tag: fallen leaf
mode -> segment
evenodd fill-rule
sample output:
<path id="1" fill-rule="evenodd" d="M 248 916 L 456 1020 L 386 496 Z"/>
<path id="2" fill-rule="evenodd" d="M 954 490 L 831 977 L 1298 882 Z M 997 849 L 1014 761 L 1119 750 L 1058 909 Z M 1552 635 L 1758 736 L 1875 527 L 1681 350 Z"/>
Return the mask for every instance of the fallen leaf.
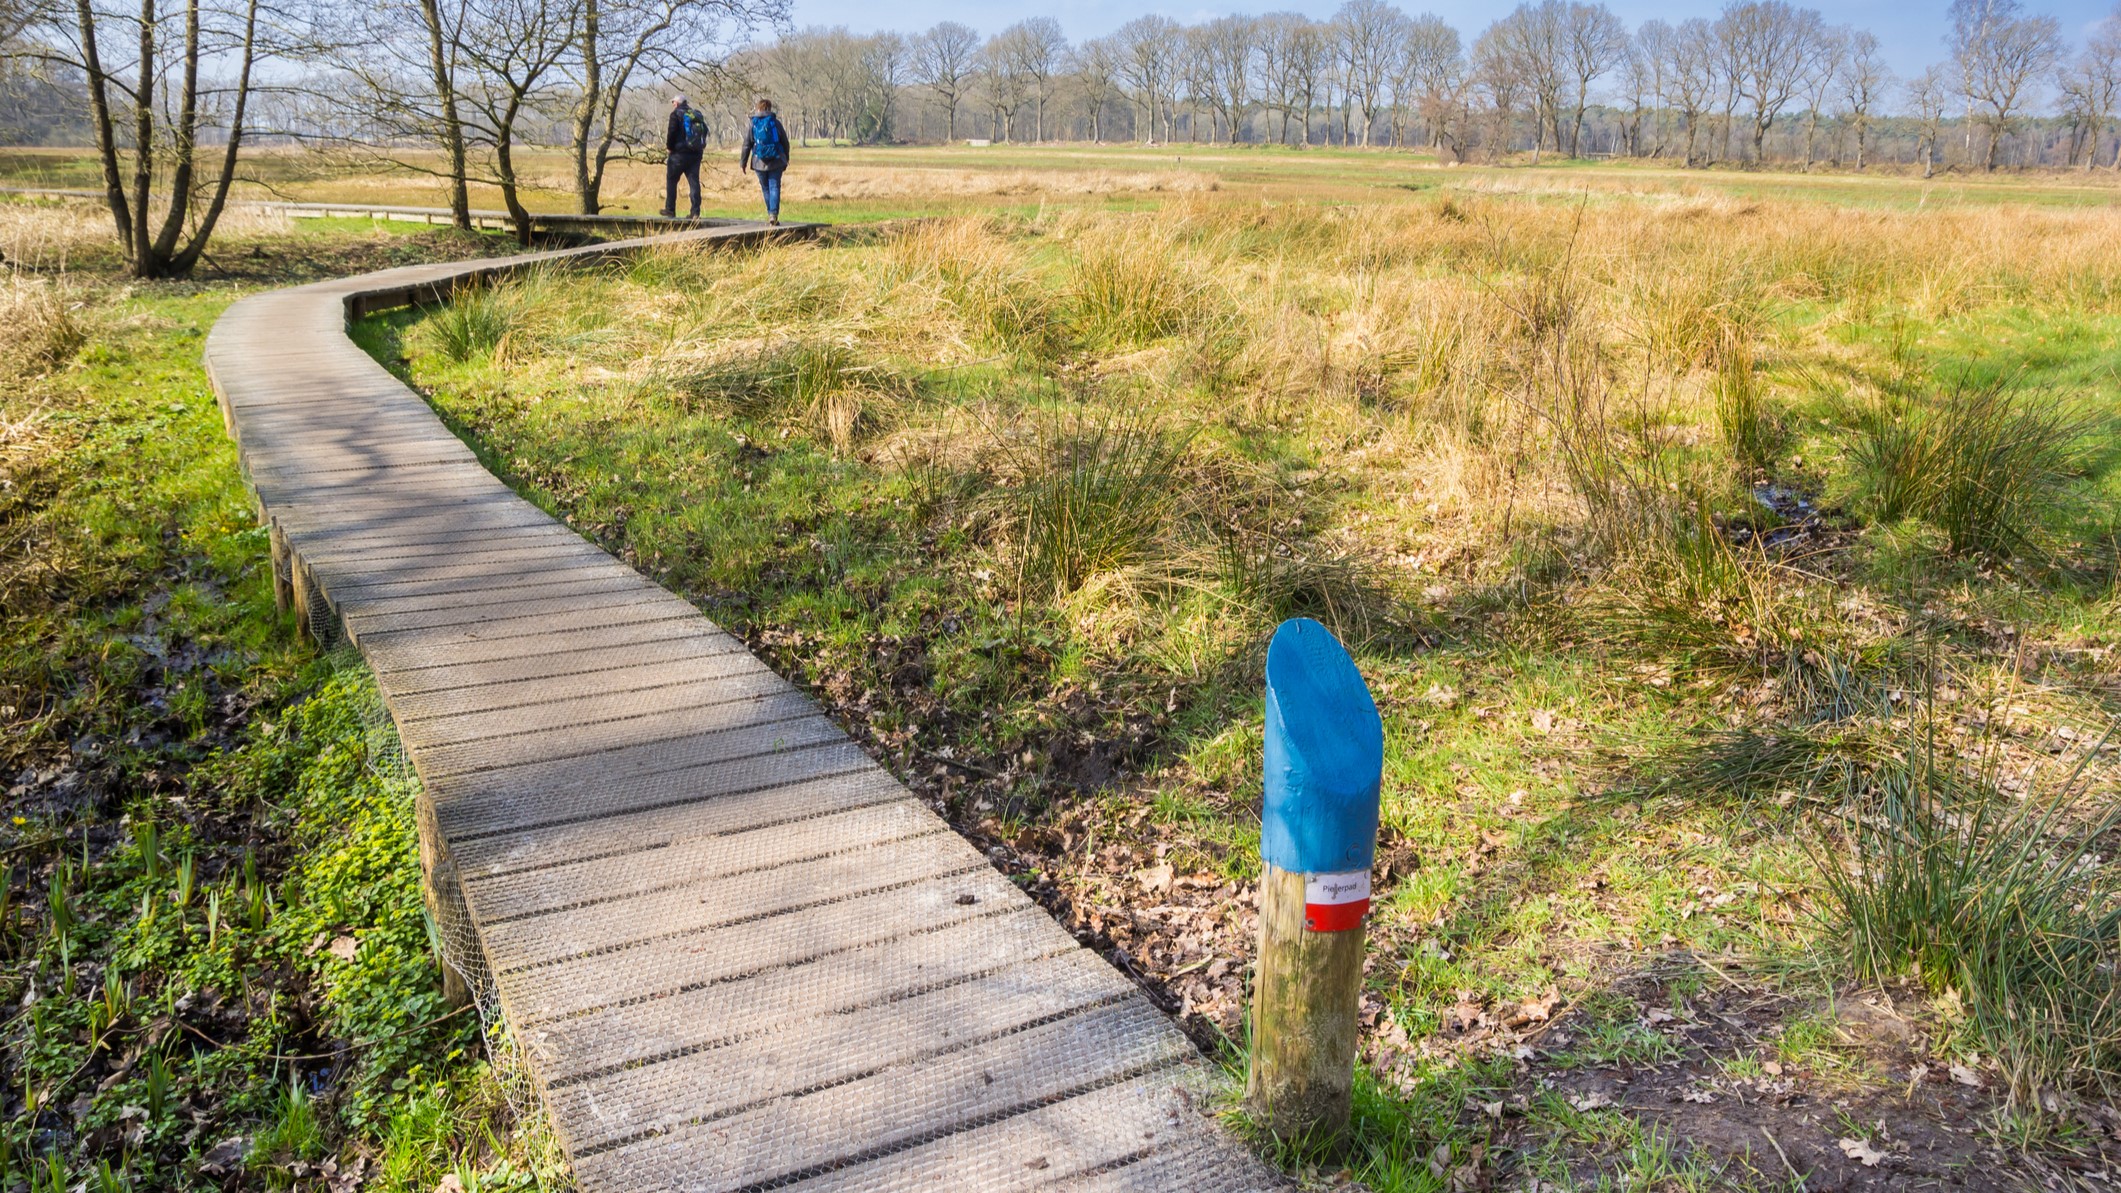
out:
<path id="1" fill-rule="evenodd" d="M 332 940 L 329 947 L 329 952 L 337 959 L 347 962 L 354 960 L 358 950 L 358 941 L 353 936 L 341 935 Z"/>
<path id="2" fill-rule="evenodd" d="M 1715 1102 L 1715 1095 L 1709 1089 L 1692 1089 L 1681 1093 L 1681 1100 L 1689 1103 L 1708 1104 Z"/>
<path id="3" fill-rule="evenodd" d="M 1174 876 L 1174 868 L 1167 863 L 1137 871 L 1135 878 L 1144 888 L 1152 892 L 1164 892 L 1171 888 Z"/>
<path id="4" fill-rule="evenodd" d="M 1578 1111 L 1588 1111 L 1616 1106 L 1615 1100 L 1601 1091 L 1593 1091 L 1569 1099 L 1569 1104 Z"/>
<path id="5" fill-rule="evenodd" d="M 1778 1061 L 1768 1061 L 1763 1064 L 1763 1070 L 1767 1075 L 1777 1077 L 1782 1076 L 1784 1072 L 1784 1066 Z"/>
<path id="6" fill-rule="evenodd" d="M 1909 1071 L 1909 1084 L 1918 1084 L 1928 1077 L 1929 1070 L 1927 1065 L 1918 1064 L 1911 1067 Z"/>
<path id="7" fill-rule="evenodd" d="M 215 1144 L 200 1158 L 199 1169 L 207 1175 L 223 1175 L 234 1172 L 242 1167 L 251 1150 L 250 1136 L 238 1135 L 223 1140 Z"/>
<path id="8" fill-rule="evenodd" d="M 1859 1162 L 1866 1167 L 1874 1167 L 1887 1158 L 1887 1154 L 1877 1150 L 1865 1139 L 1850 1137 L 1838 1140 L 1839 1146 L 1846 1156 Z"/>
<path id="9" fill-rule="evenodd" d="M 464 1193 L 465 1187 L 461 1179 L 456 1173 L 452 1172 L 443 1176 L 434 1189 L 432 1193 Z"/>
<path id="10" fill-rule="evenodd" d="M 1949 1075 L 1954 1082 L 1977 1089 L 1982 1088 L 1984 1084 L 1979 1074 L 1971 1068 L 1958 1064 L 1954 1064 L 1949 1067 Z"/>

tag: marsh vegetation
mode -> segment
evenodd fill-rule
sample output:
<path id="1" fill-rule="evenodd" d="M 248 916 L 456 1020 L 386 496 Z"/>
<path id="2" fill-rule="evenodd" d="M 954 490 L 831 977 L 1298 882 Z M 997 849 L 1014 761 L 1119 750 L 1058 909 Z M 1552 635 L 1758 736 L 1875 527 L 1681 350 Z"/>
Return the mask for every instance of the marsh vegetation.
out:
<path id="1" fill-rule="evenodd" d="M 790 673 L 1072 925 L 1140 975 L 1212 1045 L 1240 1058 L 1249 883 L 1256 864 L 1259 643 L 1281 617 L 1318 616 L 1354 646 L 1387 720 L 1386 820 L 1367 1003 L 1365 1126 L 1352 1152 L 1301 1156 L 1387 1188 L 1462 1185 L 1495 1168 L 1562 1180 L 1786 1180 L 1759 1140 L 1719 1140 L 1595 1090 L 1539 1095 L 1571 1075 L 1665 1062 L 1713 1098 L 1790 1078 L 1845 1106 L 1883 1088 L 1940 1087 L 1892 1113 L 1918 1118 L 1981 1083 L 1980 1130 L 1926 1160 L 1878 1142 L 1904 1180 L 1956 1170 L 2007 1136 L 2016 1172 L 2058 1141 L 2099 1154 L 2116 1060 L 2108 645 L 2114 611 L 2116 328 L 2121 226 L 2110 213 L 1957 207 L 1904 212 L 1713 196 L 1501 195 L 1457 187 L 1408 203 L 1321 207 L 1196 194 L 1145 212 L 1075 209 L 918 222 L 772 253 L 656 253 L 593 279 L 527 277 L 439 313 L 374 322 L 360 331 L 521 489 L 706 608 Z M 1886 990 L 1917 1050 L 1870 1060 L 1832 1007 Z M 1828 1128 L 1776 1125 L 1797 1163 L 1861 1165 Z M 1742 1040 L 1688 1036 L 1730 987 L 1757 992 Z M 1654 1006 L 1626 993 L 1655 975 Z"/>

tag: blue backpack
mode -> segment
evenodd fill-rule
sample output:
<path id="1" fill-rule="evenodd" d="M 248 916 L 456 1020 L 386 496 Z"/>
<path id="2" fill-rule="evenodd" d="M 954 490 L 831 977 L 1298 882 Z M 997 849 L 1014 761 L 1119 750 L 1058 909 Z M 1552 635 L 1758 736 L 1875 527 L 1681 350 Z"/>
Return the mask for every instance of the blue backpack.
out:
<path id="1" fill-rule="evenodd" d="M 755 160 L 765 161 L 782 160 L 787 157 L 787 147 L 781 126 L 775 114 L 768 113 L 752 117 L 752 155 Z"/>
<path id="2" fill-rule="evenodd" d="M 683 146 L 686 151 L 697 153 L 704 151 L 708 137 L 708 129 L 705 121 L 695 110 L 688 107 L 681 112 L 682 122 Z"/>

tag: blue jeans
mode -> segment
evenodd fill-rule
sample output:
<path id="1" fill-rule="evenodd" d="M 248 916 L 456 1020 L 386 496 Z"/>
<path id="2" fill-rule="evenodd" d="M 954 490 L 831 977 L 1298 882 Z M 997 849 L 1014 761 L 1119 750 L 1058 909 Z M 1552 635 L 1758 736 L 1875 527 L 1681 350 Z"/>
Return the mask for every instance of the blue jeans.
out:
<path id="1" fill-rule="evenodd" d="M 754 167 L 762 192 L 769 219 L 777 219 L 780 207 L 782 175 L 786 167 L 785 162 L 777 162 L 770 168 Z"/>

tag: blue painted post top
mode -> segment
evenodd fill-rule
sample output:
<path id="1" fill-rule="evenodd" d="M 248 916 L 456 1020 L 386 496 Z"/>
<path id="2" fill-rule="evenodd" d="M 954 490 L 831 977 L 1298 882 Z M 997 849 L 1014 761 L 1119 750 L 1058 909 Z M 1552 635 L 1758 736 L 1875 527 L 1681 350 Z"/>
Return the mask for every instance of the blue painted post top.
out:
<path id="1" fill-rule="evenodd" d="M 1262 859 L 1284 871 L 1309 874 L 1367 872 L 1372 865 L 1378 826 L 1383 752 L 1382 722 L 1369 690 L 1345 648 L 1325 626 L 1310 618 L 1286 620 L 1275 632 L 1267 651 Z"/>

